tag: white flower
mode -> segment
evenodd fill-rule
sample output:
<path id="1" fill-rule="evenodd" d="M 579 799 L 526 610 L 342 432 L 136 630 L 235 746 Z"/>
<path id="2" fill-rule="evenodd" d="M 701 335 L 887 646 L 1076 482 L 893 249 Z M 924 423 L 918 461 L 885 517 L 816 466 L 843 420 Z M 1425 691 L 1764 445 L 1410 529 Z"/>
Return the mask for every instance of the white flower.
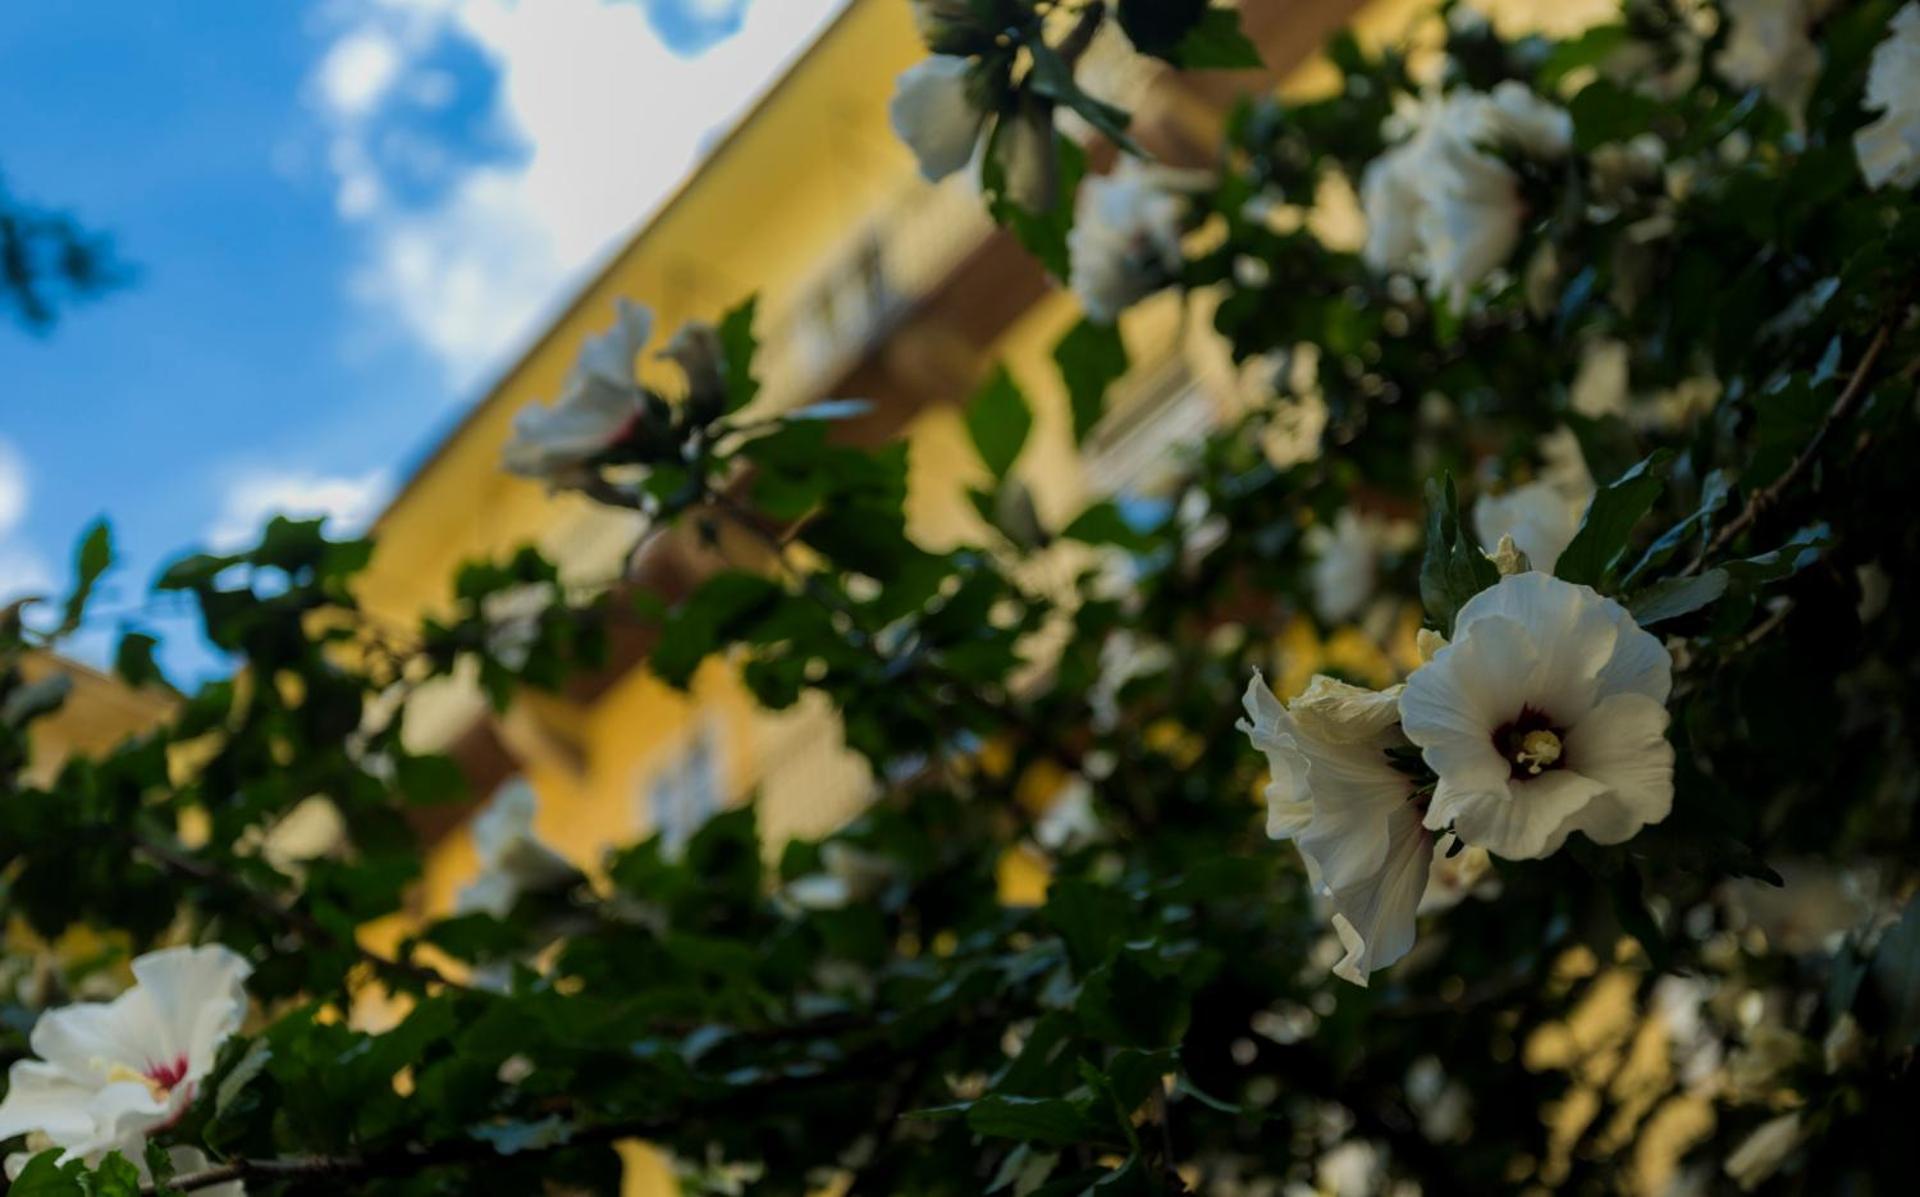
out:
<path id="1" fill-rule="evenodd" d="M 1296 841 L 1315 891 L 1331 900 L 1333 925 L 1346 954 L 1332 970 L 1343 979 L 1364 986 L 1370 974 L 1402 958 L 1414 944 L 1416 911 L 1428 881 L 1435 839 L 1422 824 L 1414 780 L 1389 754 L 1409 747 L 1399 727 L 1398 689 L 1371 692 L 1319 675 L 1290 706 L 1282 706 L 1257 674 L 1243 696 L 1247 717 L 1238 725 L 1268 758 L 1272 776 L 1267 792 L 1269 836 Z"/>
<path id="2" fill-rule="evenodd" d="M 1596 419 L 1609 416 L 1623 416 L 1627 413 L 1630 381 L 1630 349 L 1624 342 L 1611 338 L 1600 338 L 1588 343 L 1583 351 L 1579 370 L 1570 388 L 1570 406 L 1577 414 Z"/>
<path id="3" fill-rule="evenodd" d="M 1418 533 L 1408 521 L 1395 521 L 1345 508 L 1338 513 L 1331 529 L 1319 525 L 1307 531 L 1306 546 L 1315 558 L 1309 574 L 1316 613 L 1327 623 L 1343 623 L 1359 615 L 1375 592 L 1382 554 L 1409 549 Z"/>
<path id="4" fill-rule="evenodd" d="M 1638 627 L 1624 607 L 1588 588 L 1533 571 L 1505 578 L 1471 599 L 1457 615 L 1454 639 L 1408 679 L 1399 703 L 1405 733 L 1439 779 L 1424 822 L 1433 831 L 1451 827 L 1463 840 L 1507 859 L 1541 858 L 1558 850 L 1575 830 L 1602 844 L 1619 844 L 1668 814 L 1672 800 L 1673 751 L 1666 739 L 1672 658 L 1658 639 Z"/>
<path id="5" fill-rule="evenodd" d="M 487 653 L 507 668 L 516 672 L 524 668 L 534 647 L 540 639 L 542 618 L 553 603 L 552 587 L 537 583 L 527 583 L 486 594 L 481 603 L 481 614 L 487 625 L 485 636 Z"/>
<path id="6" fill-rule="evenodd" d="M 1490 854 L 1483 848 L 1461 845 L 1456 849 L 1453 837 L 1445 837 L 1437 843 L 1426 889 L 1418 906 L 1418 913 L 1423 915 L 1451 909 L 1473 895 L 1485 898 L 1497 895 L 1500 887 L 1498 878 L 1494 876 Z"/>
<path id="7" fill-rule="evenodd" d="M 785 894 L 795 905 L 808 910 L 840 909 L 878 894 L 894 877 L 894 864 L 885 858 L 836 840 L 823 844 L 820 849 L 822 872 L 797 877 L 785 886 Z"/>
<path id="8" fill-rule="evenodd" d="M 1497 545 L 1506 536 L 1537 570 L 1550 571 L 1577 531 L 1585 504 L 1571 505 L 1555 486 L 1544 482 L 1532 482 L 1498 496 L 1483 494 L 1475 503 L 1473 513 L 1475 532 L 1482 545 Z"/>
<path id="9" fill-rule="evenodd" d="M 1744 1191 L 1752 1191 L 1774 1174 L 1799 1143 L 1802 1136 L 1802 1114 L 1795 1111 L 1774 1118 L 1756 1128 L 1724 1161 L 1724 1171 Z"/>
<path id="10" fill-rule="evenodd" d="M 1892 185 L 1904 189 L 1920 185 L 1920 4 L 1907 4 L 1889 22 L 1890 35 L 1876 48 L 1869 71 L 1864 106 L 1881 114 L 1855 134 L 1854 144 L 1863 175 L 1870 186 L 1877 188 Z"/>
<path id="11" fill-rule="evenodd" d="M 1175 661 L 1172 651 L 1165 645 L 1143 642 L 1124 628 L 1110 634 L 1102 644 L 1099 659 L 1099 673 L 1087 695 L 1094 728 L 1103 732 L 1112 730 L 1119 722 L 1122 712 L 1120 697 L 1122 690 L 1135 679 L 1165 671 Z"/>
<path id="12" fill-rule="evenodd" d="M 307 863 L 341 852 L 349 840 L 345 819 L 333 801 L 324 795 L 312 795 L 302 800 L 269 826 L 252 826 L 234 841 L 235 852 L 244 855 L 258 855 L 278 871 L 297 880 L 304 879 Z"/>
<path id="13" fill-rule="evenodd" d="M 1075 223 L 1068 240 L 1071 257 L 1070 285 L 1090 319 L 1111 324 L 1121 311 L 1169 282 L 1182 266 L 1181 227 L 1187 201 L 1172 189 L 1173 175 L 1148 169 L 1128 157 L 1110 174 L 1085 180 L 1078 196 Z"/>
<path id="14" fill-rule="evenodd" d="M 1819 53 L 1808 35 L 1812 15 L 1807 0 L 1725 0 L 1723 7 L 1730 25 L 1729 35 L 1714 64 L 1732 82 L 1745 87 L 1761 87 L 1797 126 L 1804 120 L 1804 108 L 1820 69 Z"/>
<path id="15" fill-rule="evenodd" d="M 970 59 L 953 55 L 935 54 L 900 74 L 889 110 L 894 131 L 916 156 L 923 177 L 930 182 L 938 182 L 966 167 L 973 156 L 988 114 L 975 102 L 970 77 L 972 66 Z"/>
<path id="16" fill-rule="evenodd" d="M 1349 1139 L 1337 1145 L 1320 1157 L 1316 1164 L 1316 1179 L 1320 1190 L 1332 1197 L 1369 1197 L 1377 1191 L 1384 1169 L 1379 1151 L 1366 1140 Z"/>
<path id="17" fill-rule="evenodd" d="M 524 778 L 515 777 L 501 784 L 485 808 L 472 822 L 473 841 L 483 872 L 457 895 L 456 908 L 460 913 L 482 912 L 505 918 L 521 894 L 551 891 L 576 883 L 582 876 L 574 865 L 538 838 L 533 827 L 538 804 L 537 793 Z"/>
<path id="18" fill-rule="evenodd" d="M 1566 110 L 1546 100 L 1518 81 L 1507 80 L 1497 84 L 1486 97 L 1484 118 L 1487 128 L 1478 138 L 1514 147 L 1531 157 L 1552 160 L 1565 156 L 1572 146 L 1572 118 Z"/>
<path id="19" fill-rule="evenodd" d="M 1463 1138 L 1469 1129 L 1471 1098 L 1464 1085 L 1448 1077 L 1439 1059 L 1430 1055 L 1418 1058 L 1409 1068 L 1405 1083 L 1406 1099 L 1418 1118 L 1421 1133 L 1431 1141 L 1438 1143 L 1451 1142 Z"/>
<path id="20" fill-rule="evenodd" d="M 1093 804 L 1093 788 L 1083 775 L 1075 774 L 1060 790 L 1034 825 L 1033 832 L 1036 842 L 1050 852 L 1059 853 L 1072 852 L 1097 842 L 1105 836 L 1105 829 Z"/>
<path id="21" fill-rule="evenodd" d="M 623 299 L 618 302 L 616 323 L 607 333 L 587 339 L 558 400 L 550 406 L 531 404 L 519 412 L 514 421 L 514 435 L 503 451 L 506 468 L 513 473 L 559 486 L 580 485 L 590 462 L 617 444 L 644 412 L 645 398 L 634 378 L 634 361 L 651 334 L 651 312 Z"/>
<path id="22" fill-rule="evenodd" d="M 1539 440 L 1542 468 L 1538 479 L 1498 496 L 1483 494 L 1476 500 L 1472 513 L 1475 533 L 1483 547 L 1496 546 L 1507 536 L 1535 569 L 1550 573 L 1577 531 L 1596 490 L 1572 433 L 1561 429 Z"/>
<path id="23" fill-rule="evenodd" d="M 136 984 L 110 1002 L 77 1004 L 43 1013 L 32 1030 L 29 1046 L 37 1058 L 16 1062 L 9 1071 L 7 1095 L 0 1105 L 0 1139 L 27 1134 L 93 1166 L 116 1150 L 145 1172 L 144 1149 L 148 1137 L 173 1125 L 185 1114 L 214 1065 L 221 1045 L 240 1027 L 249 1006 L 244 983 L 252 967 L 225 946 L 173 947 L 141 956 L 131 964 Z M 17 1175 L 31 1155 L 17 1153 L 7 1159 L 8 1176 Z M 175 1156 L 187 1166 L 205 1157 L 181 1148 Z M 206 1191 L 232 1197 L 243 1190 L 235 1183 Z"/>
<path id="24" fill-rule="evenodd" d="M 1373 269 L 1406 271 L 1426 278 L 1430 292 L 1463 306 L 1471 288 L 1508 259 L 1518 241 L 1525 212 L 1515 173 L 1490 149 L 1509 146 L 1535 157 L 1556 158 L 1566 154 L 1572 136 L 1569 115 L 1511 81 L 1490 94 L 1461 90 L 1426 100 L 1393 122 L 1410 130 L 1410 136 L 1370 164 L 1362 178 L 1361 199 L 1368 230 L 1362 256 Z"/>

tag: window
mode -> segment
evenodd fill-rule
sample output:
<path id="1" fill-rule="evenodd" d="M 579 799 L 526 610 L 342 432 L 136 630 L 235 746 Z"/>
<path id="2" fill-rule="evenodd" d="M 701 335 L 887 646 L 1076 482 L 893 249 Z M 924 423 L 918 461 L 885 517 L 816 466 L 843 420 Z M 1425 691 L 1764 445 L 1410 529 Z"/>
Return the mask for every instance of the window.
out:
<path id="1" fill-rule="evenodd" d="M 717 738 L 711 728 L 702 728 L 687 746 L 650 777 L 645 795 L 651 825 L 668 854 L 678 854 L 699 828 L 720 811 L 724 803 Z"/>

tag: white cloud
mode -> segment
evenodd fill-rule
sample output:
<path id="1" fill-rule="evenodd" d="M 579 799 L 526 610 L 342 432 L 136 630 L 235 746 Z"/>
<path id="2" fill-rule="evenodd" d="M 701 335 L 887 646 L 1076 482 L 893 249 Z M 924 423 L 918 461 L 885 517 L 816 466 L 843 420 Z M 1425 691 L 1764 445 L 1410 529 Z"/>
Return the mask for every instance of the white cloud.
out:
<path id="1" fill-rule="evenodd" d="M 251 544 L 270 517 L 277 514 L 298 518 L 327 517 L 327 532 L 336 538 L 364 530 L 379 513 L 392 489 L 391 475 L 383 469 L 356 476 L 332 476 L 315 473 L 252 470 L 239 474 L 226 489 L 220 510 L 205 536 L 214 551 L 231 551 Z"/>
<path id="2" fill-rule="evenodd" d="M 743 109 L 846 0 L 760 0 L 748 9 L 742 31 L 695 58 L 678 57 L 663 45 L 640 3 L 594 0 L 350 0 L 351 16 L 323 59 L 317 93 L 329 128 L 337 210 L 364 229 L 367 253 L 350 277 L 350 293 L 381 326 L 395 326 L 439 359 L 453 387 L 466 387 L 508 359 L 573 282 L 666 197 L 711 141 L 711 133 Z M 496 122 L 527 147 L 516 162 L 469 165 L 430 203 L 409 206 L 382 177 L 380 97 L 415 95 L 420 62 L 445 37 L 475 45 L 497 70 Z M 374 42 L 401 49 L 404 59 L 384 78 L 372 67 Z M 734 0 L 690 0 L 695 15 L 729 10 Z"/>
<path id="3" fill-rule="evenodd" d="M 316 73 L 317 82 L 324 102 L 330 109 L 348 118 L 366 115 L 379 103 L 398 77 L 402 63 L 401 50 L 391 37 L 371 27 L 362 27 L 334 42 L 321 61 Z"/>
<path id="4" fill-rule="evenodd" d="M 18 526 L 26 513 L 29 493 L 29 485 L 25 464 L 17 450 L 6 440 L 0 438 L 0 538 L 7 536 Z"/>
<path id="5" fill-rule="evenodd" d="M 54 573 L 43 554 L 13 537 L 27 513 L 30 495 L 30 480 L 24 459 L 11 443 L 0 437 L 0 605 L 26 595 L 50 593 L 56 585 Z"/>

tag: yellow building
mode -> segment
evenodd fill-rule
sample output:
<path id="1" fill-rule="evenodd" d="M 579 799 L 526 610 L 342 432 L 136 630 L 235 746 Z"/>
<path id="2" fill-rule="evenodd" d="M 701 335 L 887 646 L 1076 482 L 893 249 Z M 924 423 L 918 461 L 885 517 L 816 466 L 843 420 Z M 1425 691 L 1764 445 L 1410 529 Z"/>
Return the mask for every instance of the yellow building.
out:
<path id="1" fill-rule="evenodd" d="M 371 612 L 403 622 L 446 607 L 457 566 L 535 543 L 575 585 L 596 586 L 620 576 L 640 530 L 639 517 L 506 475 L 499 458 L 518 410 L 555 397 L 583 339 L 608 325 L 618 297 L 651 306 L 662 328 L 717 316 L 755 290 L 760 297 L 762 405 L 771 411 L 836 396 L 871 400 L 875 410 L 850 435 L 905 438 L 910 448 L 910 532 L 935 547 L 979 532 L 964 488 L 983 477 L 960 422 L 960 406 L 991 363 L 1006 362 L 1030 394 L 1037 424 L 1019 468 L 1047 521 L 1068 519 L 1091 495 L 1141 481 L 1176 442 L 1193 438 L 1237 400 L 1227 353 L 1172 294 L 1132 314 L 1125 330 L 1137 368 L 1083 454 L 1073 448 L 1067 404 L 1049 355 L 1079 311 L 1016 244 L 992 227 L 967 179 L 927 186 L 889 127 L 887 110 L 896 75 L 925 55 L 904 0 L 850 0 L 846 8 L 412 476 L 376 525 L 377 554 L 360 588 Z M 541 794 L 540 835 L 589 867 L 608 846 L 654 832 L 681 837 L 715 810 L 754 794 L 769 839 L 828 832 L 857 810 L 868 787 L 863 765 L 841 748 L 830 712 L 806 703 L 779 715 L 758 711 L 726 664 L 710 660 L 684 696 L 647 675 L 638 648 L 616 633 L 613 667 L 562 695 L 526 695 L 496 716 L 470 683 L 440 683 L 408 709 L 407 733 L 416 747 L 453 751 L 481 794 L 510 775 L 524 774 Z M 1166 161 L 1205 164 L 1232 99 L 1298 65 L 1358 6 L 1357 0 L 1252 0 L 1243 21 L 1274 73 L 1185 74 L 1135 62 L 1113 80 L 1131 99 L 1137 137 Z M 674 596 L 716 563 L 688 536 L 654 538 L 633 567 L 640 584 Z M 454 830 L 435 846 L 416 914 L 442 912 L 476 867 L 468 837 Z"/>

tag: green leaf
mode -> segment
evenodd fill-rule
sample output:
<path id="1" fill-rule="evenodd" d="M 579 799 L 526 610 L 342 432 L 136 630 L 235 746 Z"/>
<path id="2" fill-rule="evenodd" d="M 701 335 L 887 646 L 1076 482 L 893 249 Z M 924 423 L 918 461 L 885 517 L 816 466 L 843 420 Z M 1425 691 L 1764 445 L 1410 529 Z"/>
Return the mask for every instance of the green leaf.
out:
<path id="1" fill-rule="evenodd" d="M 1645 901 L 1643 879 L 1638 867 L 1629 861 L 1624 861 L 1611 876 L 1609 890 L 1615 914 L 1624 930 L 1634 937 L 1643 949 L 1656 972 L 1664 972 L 1669 968 L 1670 952 L 1666 940 Z"/>
<path id="2" fill-rule="evenodd" d="M 1736 581 L 1748 586 L 1756 586 L 1790 577 L 1814 563 L 1833 542 L 1832 531 L 1826 523 L 1819 523 L 1801 529 L 1779 549 L 1747 558 L 1727 561 L 1720 567 Z"/>
<path id="3" fill-rule="evenodd" d="M 1889 1046 L 1897 1050 L 1904 1049 L 1920 1041 L 1920 896 L 1909 901 L 1899 922 L 1883 936 L 1874 956 L 1873 975 L 1886 1000 L 1891 1022 L 1889 1029 Z"/>
<path id="4" fill-rule="evenodd" d="M 1627 604 L 1637 623 L 1646 627 L 1696 611 L 1718 600 L 1727 591 L 1729 576 L 1725 570 L 1715 568 L 1694 576 L 1665 579 L 1639 592 Z"/>
<path id="5" fill-rule="evenodd" d="M 1048 891 L 1045 917 L 1060 935 L 1077 970 L 1087 972 L 1111 955 L 1124 940 L 1132 906 L 1122 893 L 1076 877 L 1057 882 Z"/>
<path id="6" fill-rule="evenodd" d="M 145 1146 L 144 1156 L 148 1174 L 155 1186 L 155 1197 L 168 1197 L 179 1192 L 168 1184 L 176 1174 L 173 1158 L 166 1146 L 156 1139 L 149 1139 Z"/>
<path id="7" fill-rule="evenodd" d="M 1215 7 L 1208 10 L 1168 57 L 1176 65 L 1186 70 L 1237 69 L 1259 69 L 1265 65 L 1257 46 L 1242 31 L 1239 10 Z"/>
<path id="8" fill-rule="evenodd" d="M 1209 0 L 1119 0 L 1117 15 L 1122 29 L 1138 52 L 1172 61 L 1175 53 L 1209 15 Z"/>
<path id="9" fill-rule="evenodd" d="M 1057 176 L 1052 206 L 1046 211 L 1032 211 L 1015 202 L 1007 193 L 1007 180 L 997 148 L 1007 122 L 999 121 L 995 125 L 981 169 L 981 188 L 988 198 L 989 211 L 995 222 L 1009 230 L 1027 251 L 1034 255 L 1054 278 L 1067 280 L 1071 266 L 1068 235 L 1074 224 L 1074 197 L 1087 169 L 1087 153 L 1073 139 L 1057 136 L 1053 139 Z"/>
<path id="10" fill-rule="evenodd" d="M 730 570 L 712 576 L 669 617 L 651 656 L 652 667 L 661 679 L 680 689 L 688 685 L 700 663 L 762 614 L 769 612 L 782 594 L 780 587 L 768 578 L 742 570 Z"/>
<path id="11" fill-rule="evenodd" d="M 114 668 L 116 674 L 130 685 L 139 687 L 157 683 L 164 684 L 165 680 L 154 658 L 154 651 L 159 642 L 153 635 L 131 630 L 121 636 L 116 650 Z"/>
<path id="12" fill-rule="evenodd" d="M 244 1093 L 248 1085 L 261 1074 L 272 1059 L 272 1049 L 265 1039 L 258 1039 L 251 1044 L 246 1053 L 221 1079 L 215 1094 L 214 1118 L 224 1117 Z"/>
<path id="13" fill-rule="evenodd" d="M 5 1190 L 7 1197 L 85 1197 L 85 1192 L 78 1178 L 85 1166 L 79 1161 L 72 1161 L 63 1166 L 59 1162 L 61 1152 L 58 1148 L 47 1150 L 35 1155 Z"/>
<path id="14" fill-rule="evenodd" d="M 118 1151 L 111 1151 L 94 1172 L 91 1188 L 93 1197 L 140 1197 L 142 1182 L 138 1167 Z"/>
<path id="15" fill-rule="evenodd" d="M 1004 479 L 1022 450 L 1031 431 L 1033 420 L 1027 400 L 1006 368 L 997 367 L 969 404 L 965 414 L 967 429 L 980 458 L 996 478 Z"/>
<path id="16" fill-rule="evenodd" d="M 1673 455 L 1670 450 L 1661 449 L 1638 463 L 1596 492 L 1572 541 L 1558 559 L 1554 572 L 1558 578 L 1602 589 L 1627 549 L 1635 526 L 1649 511 L 1666 484 L 1659 474 Z"/>
<path id="17" fill-rule="evenodd" d="M 1060 532 L 1061 537 L 1096 546 L 1115 546 L 1131 552 L 1142 553 L 1152 550 L 1156 541 L 1130 525 L 1113 502 L 1104 500 L 1085 509 Z"/>
<path id="18" fill-rule="evenodd" d="M 1130 365 L 1127 350 L 1117 326 L 1082 320 L 1057 344 L 1053 354 L 1070 398 L 1075 444 L 1082 444 L 1104 414 L 1107 393 L 1112 384 L 1125 375 Z"/>
<path id="19" fill-rule="evenodd" d="M 72 690 L 73 682 L 71 675 L 63 672 L 55 672 L 33 682 L 20 685 L 7 694 L 4 703 L 0 703 L 0 722 L 10 727 L 23 727 L 58 710 L 64 705 Z"/>
<path id="20" fill-rule="evenodd" d="M 1075 1007 L 1089 1035 L 1115 1045 L 1153 1049 L 1176 1045 L 1186 1030 L 1190 1014 L 1189 998 L 1176 978 L 1162 975 L 1150 953 L 1131 945 L 1087 976 Z"/>
<path id="21" fill-rule="evenodd" d="M 1076 1104 L 1061 1098 L 1036 1098 L 994 1094 L 975 1101 L 964 1110 L 969 1129 L 981 1135 L 1059 1145 L 1075 1145 L 1099 1138 L 1098 1128 Z"/>
<path id="22" fill-rule="evenodd" d="M 1460 518 L 1457 491 L 1450 476 L 1443 481 L 1431 479 L 1427 485 L 1428 520 L 1425 551 L 1419 575 L 1420 593 L 1429 619 L 1442 634 L 1450 636 L 1458 611 L 1471 597 L 1498 582 L 1499 573 Z"/>
<path id="23" fill-rule="evenodd" d="M 718 329 L 724 354 L 727 391 L 726 412 L 736 411 L 750 403 L 758 393 L 759 385 L 753 375 L 753 366 L 758 344 L 753 328 L 757 313 L 758 296 L 752 296 L 725 314 Z"/>
<path id="24" fill-rule="evenodd" d="M 99 579 L 113 563 L 115 555 L 110 525 L 102 518 L 91 525 L 77 547 L 75 561 L 75 583 L 65 603 L 62 621 L 56 635 L 64 636 L 77 629 L 83 620 L 86 606 Z"/>
<path id="25" fill-rule="evenodd" d="M 431 806 L 463 801 L 470 795 L 466 778 L 452 757 L 440 754 L 423 754 L 399 753 L 394 760 L 396 788 L 412 806 Z"/>

